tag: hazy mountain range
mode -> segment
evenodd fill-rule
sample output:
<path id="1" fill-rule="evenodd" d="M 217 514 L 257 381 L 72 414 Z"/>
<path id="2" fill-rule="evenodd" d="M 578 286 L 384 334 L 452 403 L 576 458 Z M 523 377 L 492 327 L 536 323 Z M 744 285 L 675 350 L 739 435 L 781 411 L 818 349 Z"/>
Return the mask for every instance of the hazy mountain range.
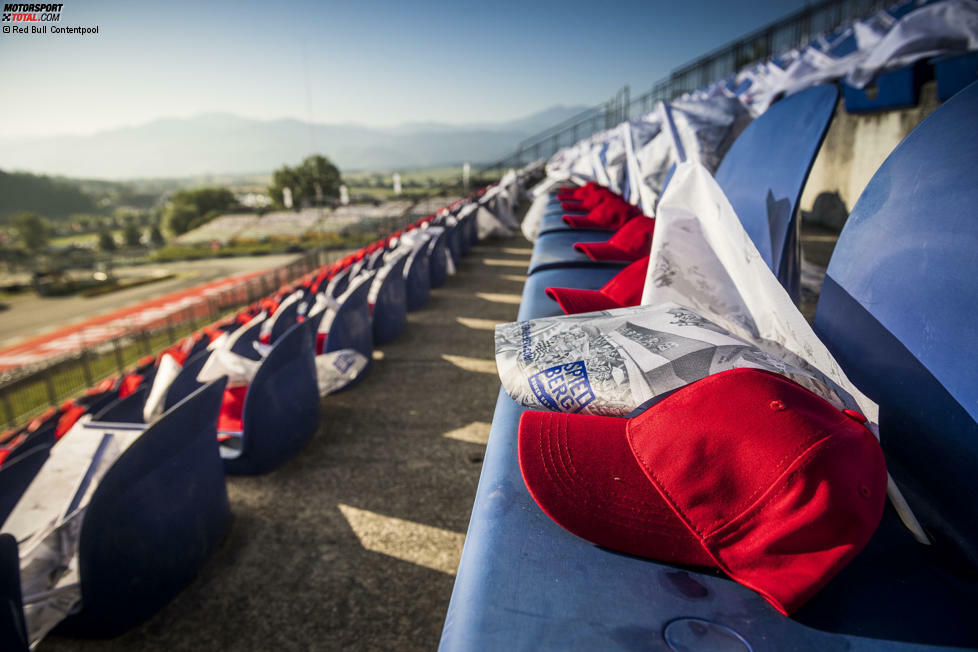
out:
<path id="1" fill-rule="evenodd" d="M 225 113 L 203 114 L 188 118 L 167 118 L 136 126 L 113 129 L 82 136 L 74 135 L 22 138 L 0 138 L 0 168 L 87 178 L 115 178 L 182 177 L 207 174 L 243 174 L 268 172 L 284 164 L 295 164 L 311 152 L 322 152 L 344 170 L 425 167 L 494 161 L 512 153 L 521 140 L 588 108 L 581 106 L 555 106 L 515 121 L 461 125 L 430 123 L 411 123 L 389 128 L 373 128 L 352 124 L 313 124 L 294 119 L 258 120 Z"/>

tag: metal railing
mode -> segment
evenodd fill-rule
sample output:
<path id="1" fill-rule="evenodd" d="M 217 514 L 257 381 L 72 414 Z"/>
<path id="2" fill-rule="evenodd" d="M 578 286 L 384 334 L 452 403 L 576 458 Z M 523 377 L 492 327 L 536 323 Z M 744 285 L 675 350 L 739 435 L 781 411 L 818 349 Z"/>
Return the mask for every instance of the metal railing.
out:
<path id="1" fill-rule="evenodd" d="M 482 171 L 518 168 L 537 159 L 548 159 L 558 151 L 596 133 L 648 112 L 660 101 L 669 101 L 685 93 L 699 89 L 736 73 L 752 63 L 760 62 L 807 44 L 820 35 L 829 33 L 871 13 L 893 4 L 893 0 L 827 0 L 802 9 L 787 17 L 749 34 L 674 70 L 668 77 L 657 82 L 648 92 L 632 98 L 627 84 L 606 102 L 585 111 L 522 141 L 510 156 L 485 166 Z"/>

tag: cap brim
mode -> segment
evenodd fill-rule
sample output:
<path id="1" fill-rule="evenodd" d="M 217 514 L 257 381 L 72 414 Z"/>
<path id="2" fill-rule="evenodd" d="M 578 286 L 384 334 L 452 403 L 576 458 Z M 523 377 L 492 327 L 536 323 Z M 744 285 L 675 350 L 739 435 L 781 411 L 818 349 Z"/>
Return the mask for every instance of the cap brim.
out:
<path id="1" fill-rule="evenodd" d="M 600 291 L 571 288 L 549 287 L 545 290 L 549 297 L 558 303 L 565 314 L 576 314 L 621 308 L 623 306 Z"/>
<path id="2" fill-rule="evenodd" d="M 589 229 L 612 230 L 605 224 L 584 216 L 563 215 L 562 219 L 569 227 L 577 229 Z"/>
<path id="3" fill-rule="evenodd" d="M 626 439 L 627 419 L 530 411 L 522 414 L 518 436 L 518 453 L 520 469 L 530 494 L 543 511 L 566 530 L 598 545 L 631 554 L 668 562 L 712 566 L 713 560 L 648 479 L 636 461 Z"/>
<path id="4" fill-rule="evenodd" d="M 643 256 L 637 255 L 608 242 L 581 242 L 574 245 L 574 249 L 586 255 L 593 260 L 599 262 L 633 262 Z"/>

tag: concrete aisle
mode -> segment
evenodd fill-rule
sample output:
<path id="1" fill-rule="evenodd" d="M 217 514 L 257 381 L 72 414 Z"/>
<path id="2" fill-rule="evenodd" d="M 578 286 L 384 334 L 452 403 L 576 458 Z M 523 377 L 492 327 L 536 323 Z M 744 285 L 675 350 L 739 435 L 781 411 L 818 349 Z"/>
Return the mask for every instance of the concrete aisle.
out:
<path id="1" fill-rule="evenodd" d="M 372 369 L 357 387 L 323 401 L 323 428 L 300 455 L 268 476 L 228 479 L 234 519 L 226 540 L 193 583 L 151 620 L 130 633 L 109 641 L 81 641 L 49 636 L 40 650 L 333 650 L 432 650 L 437 646 L 474 497 L 499 384 L 495 370 L 492 325 L 515 319 L 531 247 L 521 236 L 481 244 L 464 258 L 457 275 L 435 292 L 426 308 L 409 314 L 407 333 L 377 352 Z"/>

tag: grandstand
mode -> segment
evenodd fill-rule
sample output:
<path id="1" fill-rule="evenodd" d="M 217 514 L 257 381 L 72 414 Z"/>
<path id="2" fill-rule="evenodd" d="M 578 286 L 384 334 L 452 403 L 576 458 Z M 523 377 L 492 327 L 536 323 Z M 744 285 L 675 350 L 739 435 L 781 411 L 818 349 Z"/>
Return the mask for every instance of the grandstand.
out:
<path id="1" fill-rule="evenodd" d="M 790 39 L 782 22 L 682 70 L 648 94 L 554 128 L 520 146 L 501 180 L 463 197 L 221 217 L 185 236 L 191 241 L 292 237 L 401 220 L 402 226 L 345 257 L 282 281 L 262 296 L 0 437 L 0 481 L 3 649 L 325 648 L 402 649 L 944 650 L 978 648 L 978 519 L 973 500 L 978 422 L 976 240 L 978 137 L 978 2 L 940 0 L 887 6 L 826 1 L 795 16 Z M 758 61 L 742 55 L 759 38 L 768 46 Z"/>

